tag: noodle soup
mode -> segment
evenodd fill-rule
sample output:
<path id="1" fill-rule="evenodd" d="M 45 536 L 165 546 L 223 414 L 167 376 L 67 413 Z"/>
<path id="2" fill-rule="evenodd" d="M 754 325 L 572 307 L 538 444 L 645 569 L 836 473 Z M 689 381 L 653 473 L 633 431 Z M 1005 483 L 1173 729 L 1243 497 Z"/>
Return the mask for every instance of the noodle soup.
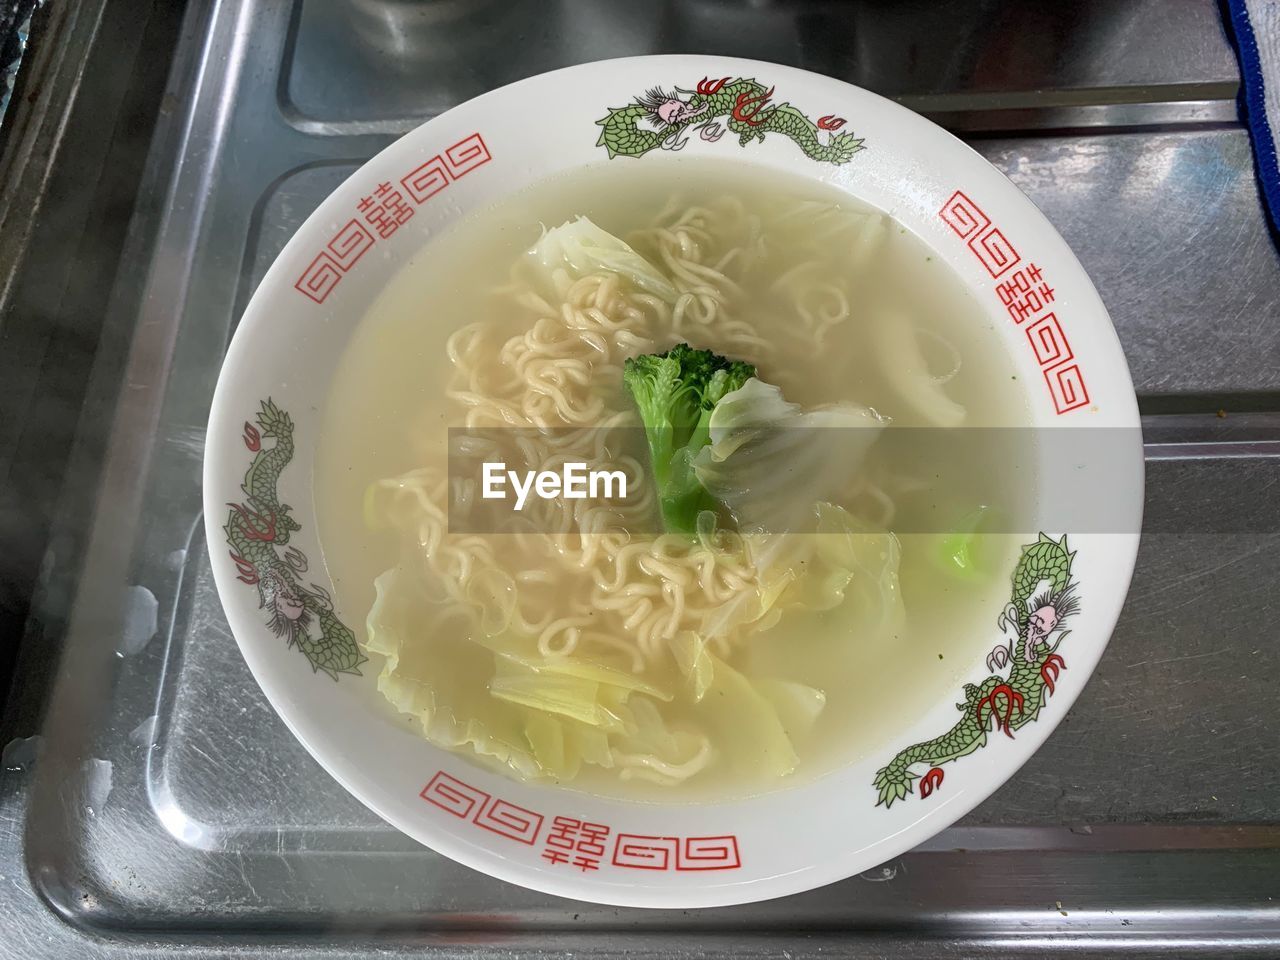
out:
<path id="1" fill-rule="evenodd" d="M 908 717 L 939 700 L 981 653 L 968 645 L 997 614 L 1018 541 L 1012 534 L 1036 483 L 1024 431 L 981 429 L 1027 426 L 1027 402 L 993 329 L 957 278 L 891 217 L 811 182 L 711 160 L 648 159 L 644 164 L 597 164 L 545 182 L 473 215 L 426 248 L 391 283 L 356 331 L 333 381 L 315 464 L 316 518 L 337 601 L 378 670 L 384 705 L 432 741 L 520 779 L 552 782 L 608 796 L 710 800 L 780 788 L 865 756 Z M 506 458 L 529 470 L 571 461 L 623 471 L 641 492 L 621 504 L 548 498 L 501 530 L 462 530 L 450 522 L 475 503 L 477 477 L 460 472 L 455 429 L 514 432 Z M 682 394 L 661 378 L 703 376 L 699 425 L 663 421 Z M 966 429 L 966 457 L 941 456 L 929 436 Z"/>

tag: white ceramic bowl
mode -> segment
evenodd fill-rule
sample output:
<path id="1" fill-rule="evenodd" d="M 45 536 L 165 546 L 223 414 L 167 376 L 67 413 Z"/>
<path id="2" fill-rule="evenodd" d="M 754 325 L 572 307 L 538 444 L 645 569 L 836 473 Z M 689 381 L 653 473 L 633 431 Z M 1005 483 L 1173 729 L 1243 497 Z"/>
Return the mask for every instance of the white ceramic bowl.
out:
<path id="1" fill-rule="evenodd" d="M 663 56 L 593 63 L 534 77 L 474 99 L 414 130 L 373 158 L 329 197 L 293 237 L 256 290 L 231 344 L 214 397 L 206 444 L 204 508 L 216 582 L 228 619 L 248 665 L 282 719 L 322 765 L 382 818 L 441 853 L 495 877 L 556 894 L 612 904 L 683 908 L 749 902 L 809 889 L 866 870 L 925 840 L 985 799 L 1029 757 L 1068 710 L 1103 652 L 1128 588 L 1138 535 L 1050 529 L 1011 574 L 1014 601 L 1028 618 L 1028 589 L 1073 585 L 1078 611 L 1044 611 L 1035 627 L 1061 646 L 1028 665 L 990 670 L 983 657 L 1001 632 L 974 639 L 969 703 L 959 689 L 922 714 L 904 716 L 898 734 L 876 755 L 808 783 L 745 800 L 707 805 L 634 804 L 511 780 L 434 747 L 375 708 L 374 664 L 359 664 L 343 624 L 359 624 L 365 611 L 331 609 L 309 486 L 320 416 L 333 370 L 356 324 L 402 264 L 468 212 L 557 172 L 590 163 L 643 164 L 664 136 L 639 132 L 622 109 L 653 86 L 703 92 L 691 107 L 668 107 L 667 114 L 707 107 L 687 129 L 682 157 L 706 155 L 802 175 L 836 186 L 892 214 L 955 270 L 988 311 L 1027 390 L 1035 426 L 1129 427 L 1134 438 L 1112 470 L 1116 513 L 1136 532 L 1144 487 L 1136 405 L 1126 363 L 1105 308 L 1073 253 L 1031 202 L 977 154 L 933 124 L 879 96 L 825 77 L 767 63 L 699 56 Z M 709 119 L 724 127 L 769 116 L 768 107 L 784 100 L 803 117 L 752 128 L 764 134 L 743 145 L 732 129 L 718 139 L 688 134 Z M 307 655 L 268 628 L 269 619 L 295 617 L 299 601 L 313 612 Z M 1049 442 L 1041 445 L 1039 475 L 1062 475 Z M 956 743 L 913 748 L 957 727 Z M 261 402 L 269 398 L 286 417 L 263 416 Z M 574 863 L 551 855 L 568 844 Z M 772 104 L 756 97 L 772 88 Z"/>

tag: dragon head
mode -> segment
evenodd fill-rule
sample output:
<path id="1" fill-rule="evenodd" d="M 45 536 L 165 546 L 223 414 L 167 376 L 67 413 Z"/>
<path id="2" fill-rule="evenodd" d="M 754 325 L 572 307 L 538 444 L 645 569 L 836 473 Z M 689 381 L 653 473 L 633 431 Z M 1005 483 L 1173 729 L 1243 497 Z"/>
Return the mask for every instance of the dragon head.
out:
<path id="1" fill-rule="evenodd" d="M 300 591 L 290 579 L 274 568 L 269 568 L 260 582 L 261 603 L 270 613 L 269 626 L 277 636 L 287 636 L 291 643 L 295 641 L 299 632 L 305 633 L 311 619 Z"/>
<path id="2" fill-rule="evenodd" d="M 681 99 L 677 91 L 668 92 L 659 87 L 652 87 L 635 101 L 644 108 L 655 125 L 664 129 L 681 124 L 701 114 L 707 109 L 706 105 L 696 106 L 692 97 L 689 101 Z"/>
<path id="3" fill-rule="evenodd" d="M 1033 599 L 1028 606 L 1030 611 L 1027 621 L 1024 638 L 1023 654 L 1026 661 L 1031 662 L 1036 659 L 1036 651 L 1042 645 L 1047 644 L 1049 637 L 1062 626 L 1063 620 L 1078 610 L 1078 601 L 1074 594 L 1074 584 L 1070 584 L 1059 592 L 1048 591 Z"/>

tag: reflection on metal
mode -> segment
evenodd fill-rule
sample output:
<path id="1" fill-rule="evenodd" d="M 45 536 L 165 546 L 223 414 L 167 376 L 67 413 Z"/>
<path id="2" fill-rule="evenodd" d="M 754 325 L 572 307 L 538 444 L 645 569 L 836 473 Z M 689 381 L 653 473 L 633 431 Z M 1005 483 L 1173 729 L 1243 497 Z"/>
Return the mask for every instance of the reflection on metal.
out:
<path id="1" fill-rule="evenodd" d="M 171 88 L 171 113 L 157 135 L 145 191 L 167 198 L 138 217 L 103 336 L 120 354 L 99 364 L 77 462 L 84 477 L 109 438 L 100 487 L 67 490 L 64 529 L 92 529 L 88 550 L 59 560 L 46 582 L 39 658 L 21 684 L 51 683 L 48 713 L 34 696 L 0 728 L 0 743 L 42 732 L 40 762 L 12 746 L 0 779 L 0 959 L 208 955 L 325 957 L 597 954 L 738 956 L 864 954 L 918 958 L 1054 953 L 1068 934 L 1078 955 L 1110 958 L 1193 942 L 1201 956 L 1280 951 L 1280 917 L 1270 900 L 1280 863 L 1280 787 L 1279 645 L 1270 634 L 1280 554 L 1273 509 L 1280 460 L 1261 445 L 1246 457 L 1212 444 L 1263 444 L 1266 411 L 1280 410 L 1278 260 L 1258 204 L 1247 137 L 1234 123 L 1235 64 L 1210 2 L 1131 1 L 829 4 L 678 0 L 655 8 L 622 0 L 488 3 L 394 0 L 193 1 Z M 960 824 L 881 871 L 785 901 L 700 913 L 622 911 L 561 901 L 490 880 L 414 845 L 356 803 L 313 762 L 266 705 L 226 629 L 199 532 L 199 468 L 186 439 L 202 431 L 222 349 L 254 285 L 302 219 L 361 161 L 417 122 L 487 88 L 550 68 L 606 56 L 693 49 L 790 63 L 849 79 L 924 110 L 955 129 L 988 133 L 974 145 L 1029 193 L 1077 250 L 1113 314 L 1147 412 L 1149 453 L 1148 535 L 1117 634 L 1076 710 L 1023 770 Z M 132 656 L 118 659 L 120 596 L 134 584 L 155 595 L 159 634 Z M 109 800 L 85 812 L 89 757 L 113 764 Z"/>
<path id="2" fill-rule="evenodd" d="M 43 5 L 44 0 L 0 0 L 0 126 L 2 126 L 16 82 L 17 76 L 29 38 L 33 14 Z"/>

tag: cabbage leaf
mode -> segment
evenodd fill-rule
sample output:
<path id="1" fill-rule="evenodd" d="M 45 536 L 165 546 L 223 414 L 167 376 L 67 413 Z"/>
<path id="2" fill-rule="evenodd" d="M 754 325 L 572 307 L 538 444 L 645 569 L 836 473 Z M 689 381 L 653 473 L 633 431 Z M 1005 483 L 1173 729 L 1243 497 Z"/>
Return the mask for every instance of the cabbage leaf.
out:
<path id="1" fill-rule="evenodd" d="M 779 388 L 753 377 L 716 403 L 709 420 L 710 441 L 694 459 L 694 473 L 705 489 L 730 510 L 743 533 L 800 530 L 811 517 L 814 503 L 833 499 L 861 466 L 867 452 L 889 421 L 867 407 L 847 403 L 807 410 L 784 399 Z"/>
<path id="2" fill-rule="evenodd" d="M 679 295 L 672 283 L 652 264 L 622 240 L 606 231 L 584 216 L 579 216 L 557 227 L 545 231 L 524 257 L 522 263 L 526 276 L 544 296 L 555 290 L 554 273 L 563 268 L 572 280 L 600 271 L 614 273 L 640 291 L 657 297 L 666 303 L 673 304 Z"/>

